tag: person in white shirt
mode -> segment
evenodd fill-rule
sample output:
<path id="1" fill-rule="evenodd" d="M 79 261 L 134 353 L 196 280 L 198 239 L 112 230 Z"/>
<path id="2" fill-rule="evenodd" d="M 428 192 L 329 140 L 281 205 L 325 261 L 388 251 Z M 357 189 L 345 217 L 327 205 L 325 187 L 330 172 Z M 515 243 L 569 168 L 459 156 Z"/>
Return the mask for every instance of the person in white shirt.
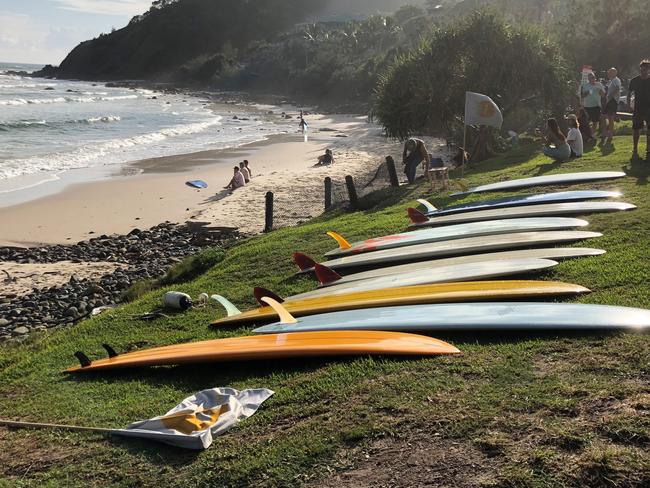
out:
<path id="1" fill-rule="evenodd" d="M 234 175 L 228 185 L 224 188 L 232 190 L 242 187 L 246 185 L 244 177 L 240 170 L 239 166 L 234 166 Z"/>
<path id="2" fill-rule="evenodd" d="M 606 126 L 603 128 L 601 136 L 601 145 L 605 143 L 605 138 L 607 139 L 607 143 L 611 144 L 614 135 L 615 125 L 615 121 L 617 116 L 619 99 L 621 95 L 621 89 L 622 85 L 621 81 L 618 77 L 616 68 L 610 68 L 607 73 L 609 81 L 607 88 L 606 102 L 603 110 L 603 114 L 606 120 Z"/>
<path id="3" fill-rule="evenodd" d="M 566 138 L 567 142 L 571 149 L 571 157 L 574 158 L 578 157 L 582 157 L 584 150 L 584 146 L 582 134 L 580 130 L 580 126 L 576 115 L 571 114 L 567 116 L 567 121 L 569 128 L 568 134 Z"/>
<path id="4" fill-rule="evenodd" d="M 247 185 L 250 181 L 250 172 L 248 168 L 246 167 L 244 162 L 240 162 L 239 164 L 240 168 L 240 172 L 241 172 Z"/>

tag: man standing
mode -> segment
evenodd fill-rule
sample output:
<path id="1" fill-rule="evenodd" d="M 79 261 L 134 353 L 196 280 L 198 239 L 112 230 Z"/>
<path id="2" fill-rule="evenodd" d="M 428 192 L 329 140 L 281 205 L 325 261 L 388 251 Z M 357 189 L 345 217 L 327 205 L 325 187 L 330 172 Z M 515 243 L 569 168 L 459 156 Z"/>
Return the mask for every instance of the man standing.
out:
<path id="1" fill-rule="evenodd" d="M 633 159 L 639 159 L 638 148 L 640 133 L 644 127 L 644 123 L 647 128 L 646 141 L 646 159 L 650 161 L 650 59 L 645 59 L 639 64 L 640 75 L 634 78 L 630 81 L 627 99 L 628 106 L 631 106 L 631 97 L 633 92 L 635 97 L 633 115 Z"/>
<path id="2" fill-rule="evenodd" d="M 581 93 L 582 102 L 589 119 L 592 134 L 596 135 L 600 121 L 602 108 L 601 105 L 601 99 L 605 94 L 605 90 L 602 84 L 598 82 L 593 72 L 588 73 L 588 82 L 582 86 Z"/>
<path id="3" fill-rule="evenodd" d="M 611 68 L 606 72 L 609 80 L 605 107 L 603 109 L 603 114 L 605 118 L 606 124 L 601 134 L 601 144 L 605 144 L 605 138 L 607 138 L 607 144 L 611 143 L 614 135 L 615 123 L 618 111 L 618 105 L 621 93 L 621 80 L 617 77 L 617 68 Z"/>
<path id="4" fill-rule="evenodd" d="M 423 161 L 426 163 L 428 170 L 429 157 L 428 152 L 424 143 L 422 140 L 414 138 L 409 138 L 405 144 L 403 154 L 403 163 L 405 166 L 405 172 L 409 183 L 415 183 L 417 168 Z"/>

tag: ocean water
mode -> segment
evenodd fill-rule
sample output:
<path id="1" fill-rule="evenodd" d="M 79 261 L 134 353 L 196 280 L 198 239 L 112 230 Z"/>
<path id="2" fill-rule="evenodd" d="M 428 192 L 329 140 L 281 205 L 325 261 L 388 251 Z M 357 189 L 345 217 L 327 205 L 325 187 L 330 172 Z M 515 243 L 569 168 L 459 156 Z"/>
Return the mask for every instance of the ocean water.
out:
<path id="1" fill-rule="evenodd" d="M 144 89 L 108 87 L 101 83 L 41 79 L 9 75 L 8 71 L 35 71 L 41 66 L 0 63 L 0 192 L 14 191 L 29 182 L 29 186 L 56 179 L 64 172 L 80 168 L 109 167 L 147 158 L 188 153 L 202 150 L 234 147 L 265 138 L 272 134 L 296 131 L 296 122 L 267 114 L 273 107 L 249 105 L 235 107 L 181 94 L 160 93 Z"/>

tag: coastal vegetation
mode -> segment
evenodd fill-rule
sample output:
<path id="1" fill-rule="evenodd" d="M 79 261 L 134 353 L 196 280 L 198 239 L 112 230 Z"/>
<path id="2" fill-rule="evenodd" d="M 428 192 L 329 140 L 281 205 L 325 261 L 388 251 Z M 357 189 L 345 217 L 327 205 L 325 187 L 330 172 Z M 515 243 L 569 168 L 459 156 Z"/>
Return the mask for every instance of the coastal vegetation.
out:
<path id="1" fill-rule="evenodd" d="M 647 389 L 650 342 L 649 334 L 446 334 L 440 337 L 463 350 L 461 357 L 425 359 L 365 358 L 235 363 L 136 370 L 69 378 L 60 372 L 75 362 L 73 353 L 81 349 L 92 357 L 103 356 L 101 343 L 109 343 L 119 351 L 248 334 L 249 328 L 211 330 L 207 324 L 225 313 L 214 305 L 143 323 L 135 317 L 156 310 L 165 286 L 123 307 L 69 328 L 36 335 L 22 345 L 0 347 L 0 417 L 93 426 L 122 427 L 131 422 L 161 414 L 187 396 L 207 387 L 270 388 L 277 392 L 256 415 L 222 437 L 205 453 L 190 453 L 147 442 L 56 431 L 0 431 L 0 477 L 13 486 L 297 486 L 377 486 L 389 483 L 397 472 L 404 487 L 436 482 L 462 487 L 477 486 L 647 486 L 650 481 L 650 400 Z M 607 250 L 604 256 L 563 262 L 540 278 L 578 283 L 594 290 L 577 301 L 650 308 L 650 200 L 646 169 L 629 163 L 631 143 L 628 135 L 614 138 L 614 150 L 591 149 L 584 157 L 559 165 L 550 163 L 530 144 L 487 161 L 466 175 L 470 186 L 502 180 L 562 172 L 626 169 L 628 176 L 615 185 L 639 209 L 633 212 L 589 216 L 590 229 L 605 234 L 589 245 Z M 303 225 L 252 238 L 206 257 L 205 262 L 216 264 L 203 274 L 172 288 L 196 296 L 202 292 L 223 293 L 243 310 L 254 306 L 252 287 L 265 286 L 284 296 L 315 287 L 309 276 L 296 277 L 289 253 L 300 250 L 319 258 L 333 246 L 324 233 L 332 228 L 355 240 L 405 229 L 405 209 L 424 193 L 427 183 L 390 190 L 370 197 L 381 204 L 362 212 L 333 211 Z M 483 198 L 479 195 L 459 198 L 444 193 L 434 201 L 438 207 Z"/>

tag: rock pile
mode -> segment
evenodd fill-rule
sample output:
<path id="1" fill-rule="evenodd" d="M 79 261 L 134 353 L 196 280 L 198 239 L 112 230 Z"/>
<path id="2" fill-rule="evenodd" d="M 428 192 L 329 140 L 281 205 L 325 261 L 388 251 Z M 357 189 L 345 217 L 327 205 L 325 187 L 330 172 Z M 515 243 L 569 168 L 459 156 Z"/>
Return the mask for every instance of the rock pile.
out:
<path id="1" fill-rule="evenodd" d="M 72 324 L 88 316 L 94 308 L 118 303 L 123 292 L 135 282 L 146 279 L 158 278 L 164 275 L 170 266 L 207 247 L 216 247 L 241 236 L 233 229 L 198 230 L 194 227 L 164 223 L 145 231 L 135 229 L 125 236 L 101 236 L 69 246 L 59 245 L 28 249 L 10 248 L 0 248 L 0 261 L 11 261 L 21 263 L 53 263 L 65 261 L 80 262 L 115 262 L 124 264 L 112 273 L 95 280 L 81 279 L 74 276 L 64 286 L 35 290 L 26 295 L 4 294 L 0 290 L 0 341 L 26 336 L 31 331 Z"/>

